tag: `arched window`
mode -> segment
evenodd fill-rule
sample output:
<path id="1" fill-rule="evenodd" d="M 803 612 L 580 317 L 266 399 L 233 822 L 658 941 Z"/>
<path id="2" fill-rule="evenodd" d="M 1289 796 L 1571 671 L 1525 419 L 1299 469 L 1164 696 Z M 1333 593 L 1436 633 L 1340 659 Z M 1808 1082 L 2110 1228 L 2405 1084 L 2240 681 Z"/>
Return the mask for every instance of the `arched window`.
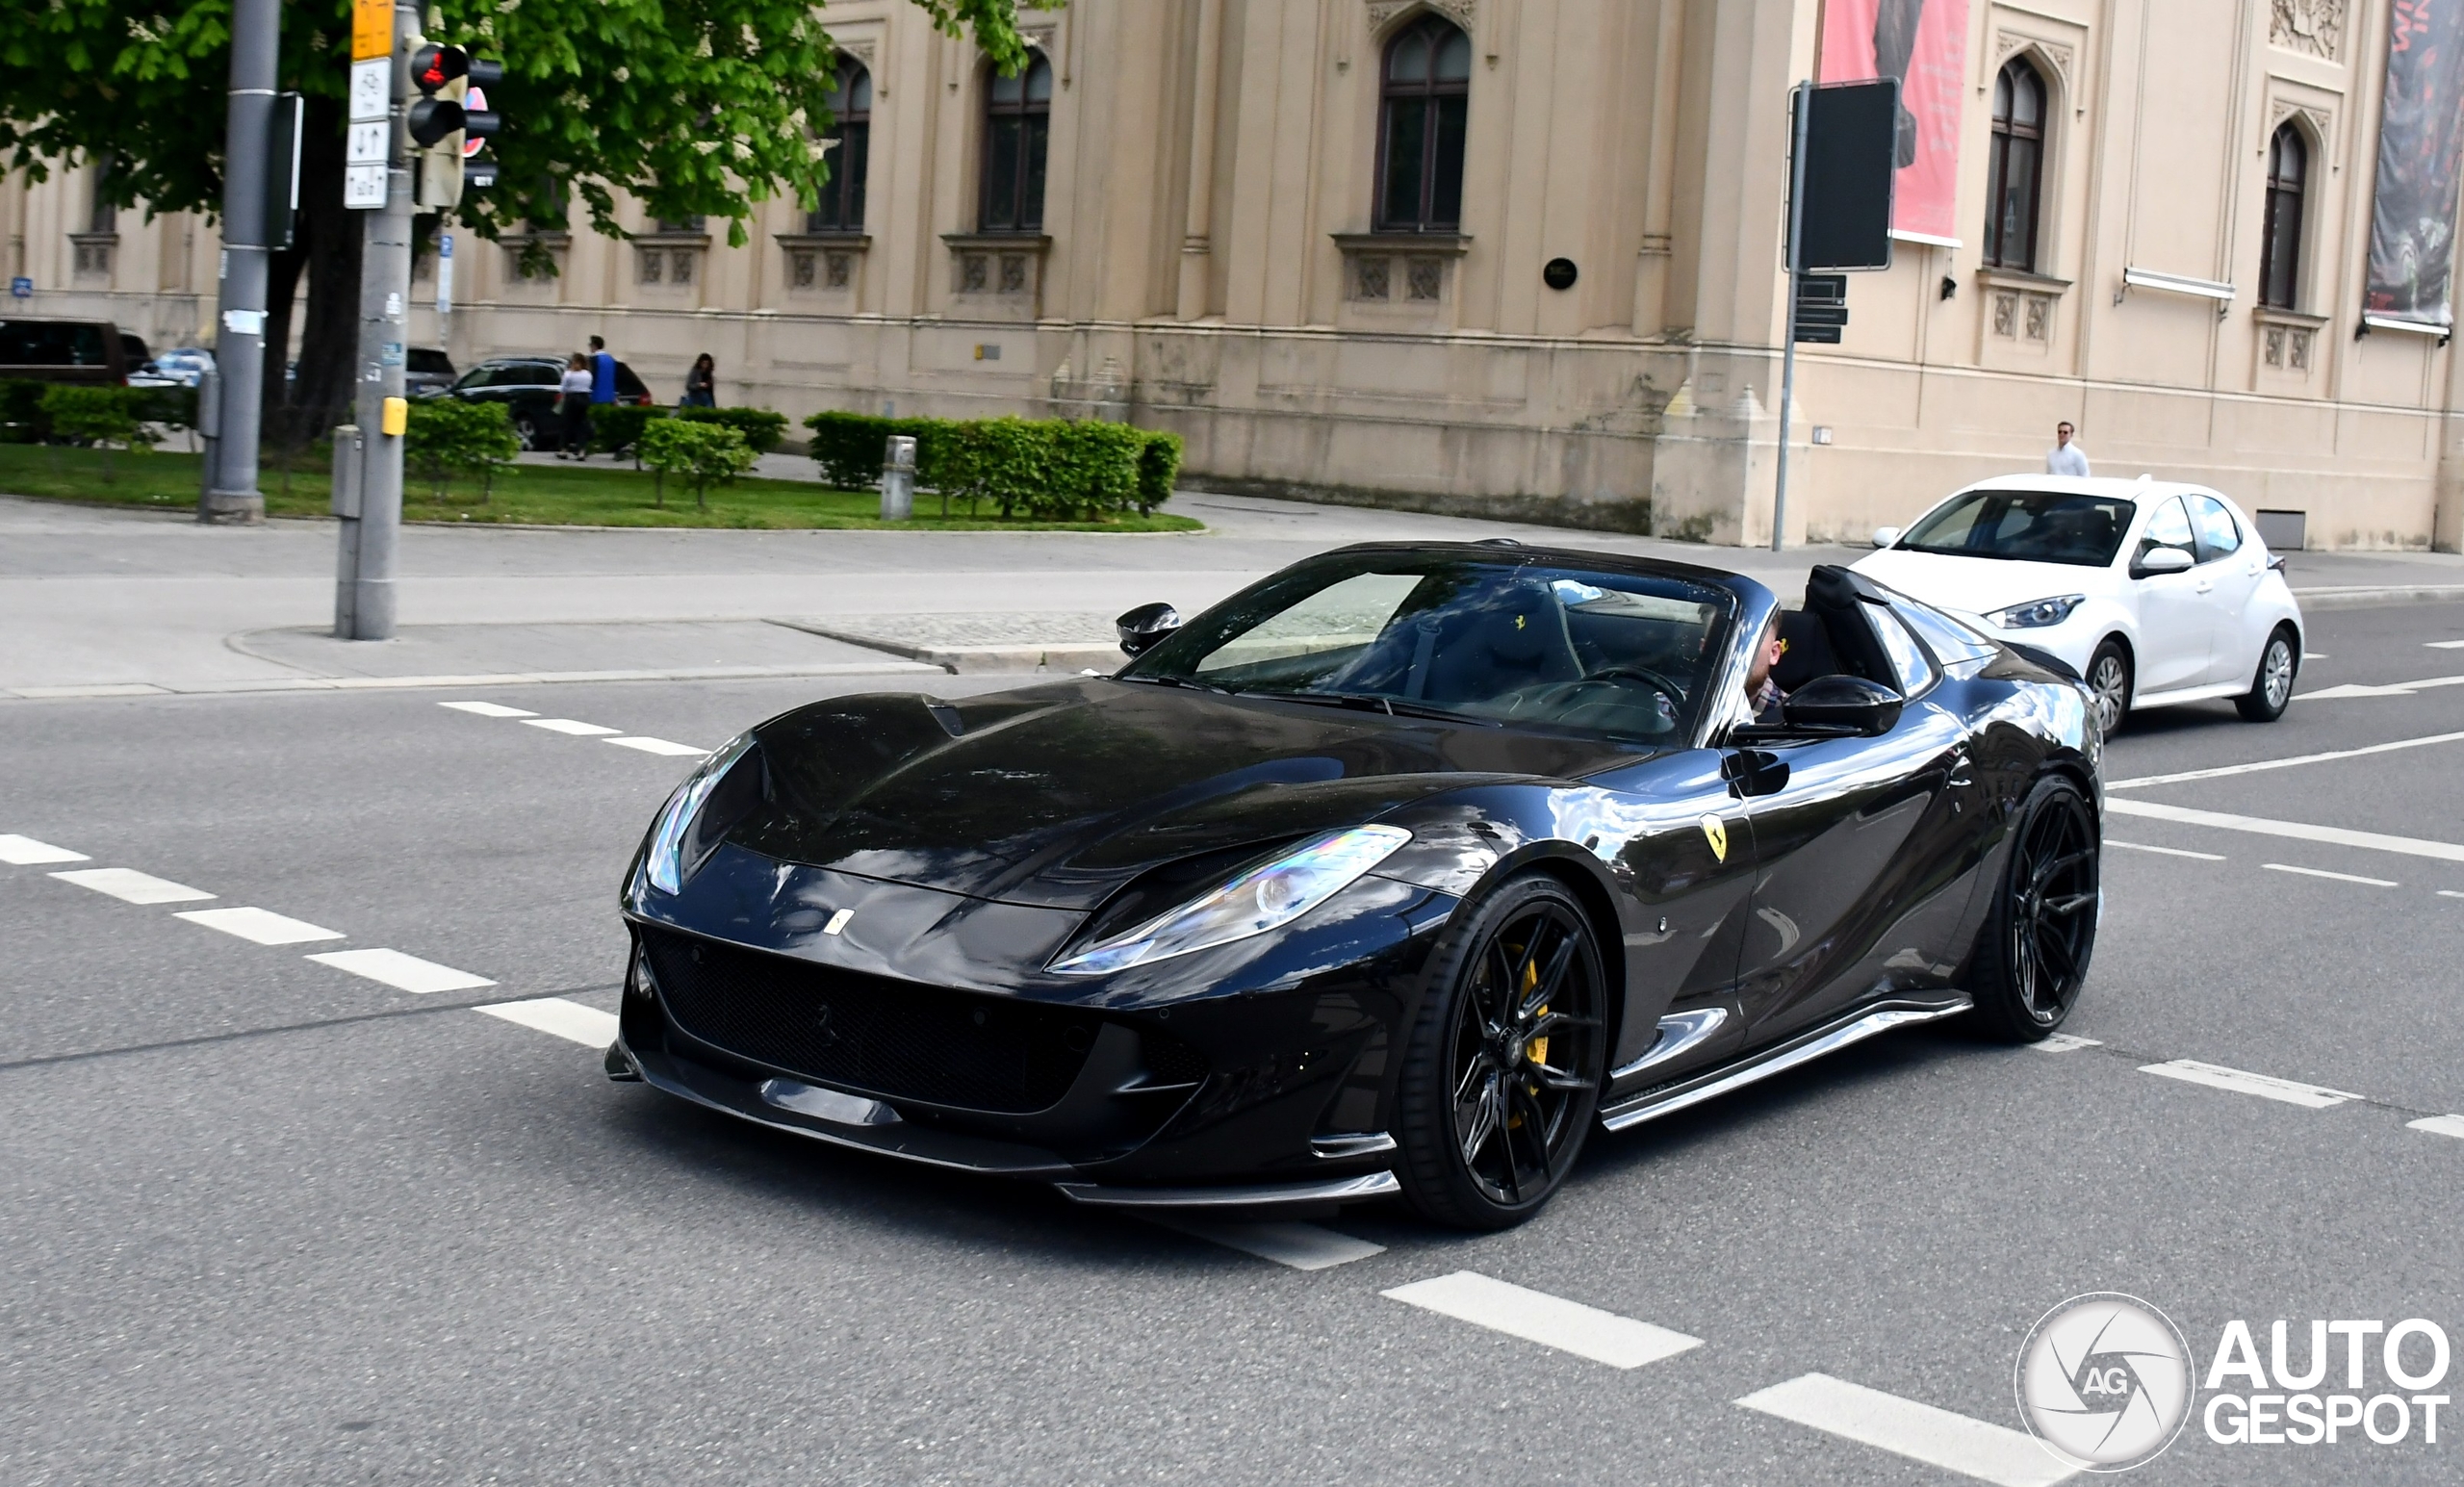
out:
<path id="1" fill-rule="evenodd" d="M 2306 141 L 2295 124 L 2288 122 L 2277 130 L 2271 144 L 2261 274 L 2261 302 L 2268 307 L 2295 310 L 2299 287 L 2299 257 L 2302 244 L 2307 156 Z"/>
<path id="2" fill-rule="evenodd" d="M 1407 26 L 1389 42 L 1383 60 L 1375 228 L 1393 232 L 1451 232 L 1459 229 L 1472 46 L 1466 33 L 1433 13 Z"/>
<path id="3" fill-rule="evenodd" d="M 2045 116 L 2045 89 L 2038 72 L 2025 60 L 2015 60 L 2003 68 L 1996 81 L 1989 167 L 1989 218 L 1986 227 L 1983 260 L 1989 266 L 2027 271 L 2036 270 Z"/>
<path id="4" fill-rule="evenodd" d="M 833 119 L 832 146 L 826 156 L 830 178 L 822 189 L 818 208 L 808 215 L 807 231 L 814 233 L 861 231 L 863 225 L 872 87 L 868 69 L 851 59 L 842 60 L 835 86 L 828 101 Z"/>
<path id="5" fill-rule="evenodd" d="M 1050 64 L 1040 51 L 1030 51 L 1028 65 L 1018 77 L 1001 77 L 996 71 L 988 83 L 979 230 L 988 233 L 1040 231 L 1041 227 L 1053 78 Z"/>

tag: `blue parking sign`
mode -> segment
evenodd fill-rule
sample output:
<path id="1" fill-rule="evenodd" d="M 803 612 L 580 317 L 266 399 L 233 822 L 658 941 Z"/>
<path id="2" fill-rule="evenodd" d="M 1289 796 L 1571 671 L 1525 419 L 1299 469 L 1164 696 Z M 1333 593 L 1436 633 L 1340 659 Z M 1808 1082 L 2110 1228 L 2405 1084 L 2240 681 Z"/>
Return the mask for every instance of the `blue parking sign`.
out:
<path id="1" fill-rule="evenodd" d="M 30 298 L 34 292 L 34 284 L 31 277 L 21 275 L 11 278 L 10 293 L 13 298 Z"/>

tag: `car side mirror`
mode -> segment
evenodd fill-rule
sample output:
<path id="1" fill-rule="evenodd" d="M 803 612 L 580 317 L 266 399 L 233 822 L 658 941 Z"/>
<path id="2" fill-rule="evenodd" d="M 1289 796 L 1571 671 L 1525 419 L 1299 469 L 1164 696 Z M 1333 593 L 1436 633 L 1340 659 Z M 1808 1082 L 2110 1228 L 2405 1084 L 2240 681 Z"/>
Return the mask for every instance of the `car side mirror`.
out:
<path id="1" fill-rule="evenodd" d="M 1175 608 L 1168 603 L 1159 602 L 1139 606 L 1119 616 L 1116 622 L 1120 651 L 1133 657 L 1150 649 L 1179 628 L 1182 622 Z"/>
<path id="2" fill-rule="evenodd" d="M 1902 533 L 1902 529 L 1894 526 L 1884 526 L 1875 529 L 1871 536 L 1872 545 L 1877 549 L 1886 549 L 1891 547 L 1898 539 Z"/>
<path id="3" fill-rule="evenodd" d="M 2157 547 L 2143 553 L 2134 566 L 2134 575 L 2140 577 L 2185 572 L 2194 566 L 2194 559 L 2188 551 L 2171 547 Z"/>
<path id="4" fill-rule="evenodd" d="M 1906 701 L 1900 692 L 1868 679 L 1841 674 L 1816 678 L 1784 700 L 1783 713 L 1789 731 L 1816 736 L 1880 736 L 1896 725 Z"/>

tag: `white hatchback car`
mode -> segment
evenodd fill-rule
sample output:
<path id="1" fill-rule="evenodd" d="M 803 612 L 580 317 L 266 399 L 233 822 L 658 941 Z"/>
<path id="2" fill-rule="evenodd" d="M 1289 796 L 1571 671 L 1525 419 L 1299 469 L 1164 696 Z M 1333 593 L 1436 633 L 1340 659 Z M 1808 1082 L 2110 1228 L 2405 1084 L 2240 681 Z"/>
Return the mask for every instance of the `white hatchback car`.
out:
<path id="1" fill-rule="evenodd" d="M 2052 654 L 2074 669 L 2094 692 L 2100 720 L 2110 734 L 2132 708 L 2232 697 L 2246 719 L 2273 722 L 2285 709 L 2302 654 L 2302 618 L 2277 558 L 2271 555 L 2246 516 L 2228 498 L 2204 487 L 2157 481 L 2027 475 L 1988 479 L 1954 494 L 1904 530 L 1886 527 L 1873 534 L 1878 551 L 1853 567 L 1925 602 L 1958 611 L 1997 638 Z"/>

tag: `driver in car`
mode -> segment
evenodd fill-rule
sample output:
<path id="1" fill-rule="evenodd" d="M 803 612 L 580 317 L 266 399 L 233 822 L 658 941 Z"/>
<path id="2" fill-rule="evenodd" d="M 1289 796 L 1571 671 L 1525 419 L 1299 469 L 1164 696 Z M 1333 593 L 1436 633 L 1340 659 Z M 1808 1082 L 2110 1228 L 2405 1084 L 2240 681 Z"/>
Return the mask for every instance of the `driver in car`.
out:
<path id="1" fill-rule="evenodd" d="M 1778 725 L 1784 721 L 1783 708 L 1786 695 L 1772 679 L 1772 673 L 1789 647 L 1782 634 L 1780 616 L 1776 612 L 1768 623 L 1758 645 L 1745 683 L 1746 697 L 1756 724 L 1765 726 Z"/>

